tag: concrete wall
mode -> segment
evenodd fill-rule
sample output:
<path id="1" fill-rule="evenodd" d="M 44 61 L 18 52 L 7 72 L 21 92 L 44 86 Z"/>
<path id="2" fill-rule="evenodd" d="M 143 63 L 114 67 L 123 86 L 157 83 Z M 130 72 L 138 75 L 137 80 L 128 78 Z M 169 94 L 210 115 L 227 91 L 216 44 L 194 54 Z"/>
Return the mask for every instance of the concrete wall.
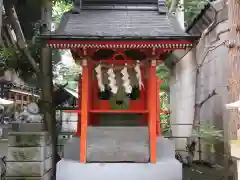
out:
<path id="1" fill-rule="evenodd" d="M 227 7 L 223 8 L 223 1 L 216 1 L 213 5 L 218 12 L 217 17 L 217 22 L 213 29 L 207 35 L 200 39 L 199 43 L 197 44 L 196 48 L 192 49 L 189 53 L 176 63 L 175 67 L 173 68 L 170 83 L 170 102 L 172 111 L 171 118 L 171 123 L 192 123 L 194 118 L 194 104 L 202 102 L 214 89 L 217 93 L 217 94 L 204 103 L 201 109 L 200 119 L 202 123 L 206 122 L 216 126 L 217 128 L 225 130 L 225 138 L 227 138 L 227 112 L 224 106 L 227 101 L 227 75 L 228 71 L 227 66 L 228 51 L 226 46 L 222 42 L 226 41 L 228 36 L 227 11 Z M 191 126 L 178 125 L 177 127 L 172 127 L 173 131 L 173 135 L 181 136 L 190 135 L 191 133 Z M 178 139 L 176 142 L 176 149 L 185 149 L 186 139 Z M 218 152 L 223 151 L 223 143 L 216 145 Z M 214 13 L 206 11 L 211 19 L 214 20 Z M 199 72 L 196 79 L 196 75 L 197 65 L 200 65 Z M 221 159 L 211 155 L 212 160 Z M 210 153 L 205 153 L 204 157 L 209 159 L 208 154 Z M 196 26 L 201 26 L 201 24 L 196 23 Z M 204 152 L 210 151 L 209 149 L 205 149 Z"/>

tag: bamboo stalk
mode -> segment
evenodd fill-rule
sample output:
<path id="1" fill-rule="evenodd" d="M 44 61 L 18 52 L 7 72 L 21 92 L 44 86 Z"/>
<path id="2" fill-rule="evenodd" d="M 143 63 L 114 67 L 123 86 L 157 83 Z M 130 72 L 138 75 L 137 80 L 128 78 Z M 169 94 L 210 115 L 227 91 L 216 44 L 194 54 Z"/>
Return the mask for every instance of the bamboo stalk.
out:
<path id="1" fill-rule="evenodd" d="M 1 35 L 2 24 L 3 10 L 3 0 L 0 0 L 0 45 L 2 40 Z"/>

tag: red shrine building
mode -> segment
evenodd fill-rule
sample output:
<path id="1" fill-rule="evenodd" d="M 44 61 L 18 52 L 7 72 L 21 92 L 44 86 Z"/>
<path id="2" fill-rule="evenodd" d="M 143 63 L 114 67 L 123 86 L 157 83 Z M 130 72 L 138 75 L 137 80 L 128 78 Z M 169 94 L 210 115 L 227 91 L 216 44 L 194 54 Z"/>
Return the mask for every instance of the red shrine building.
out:
<path id="1" fill-rule="evenodd" d="M 130 166 L 138 166 L 137 162 L 152 164 L 157 164 L 159 170 L 158 156 L 169 150 L 159 150 L 158 140 L 161 136 L 159 113 L 160 115 L 159 86 L 161 82 L 156 75 L 156 67 L 164 61 L 164 56 L 176 49 L 180 49 L 184 50 L 192 47 L 197 37 L 190 36 L 182 30 L 175 16 L 168 15 L 166 7 L 164 5 L 164 0 L 75 0 L 74 5 L 71 11 L 64 13 L 59 26 L 57 30 L 49 34 L 42 34 L 41 37 L 49 47 L 57 49 L 70 49 L 76 62 L 82 66 L 82 77 L 79 81 L 79 120 L 78 124 L 79 146 L 79 162 L 84 164 L 102 162 L 123 163 L 132 162 Z M 81 176 L 84 178 L 87 171 L 82 164 L 80 171 L 84 171 Z M 164 175 L 165 171 L 159 174 L 165 176 L 164 180 L 171 179 L 175 179 L 169 177 L 174 175 Z M 113 140 L 118 141 L 118 145 L 113 145 L 109 142 Z M 145 169 L 139 170 L 135 171 L 140 171 L 139 176 L 144 173 Z M 117 172 L 125 171 L 120 166 Z M 88 178 L 92 179 L 100 179 L 94 178 L 93 178 L 90 172 Z M 134 179 L 129 175 L 123 174 L 128 178 Z M 98 139 L 94 141 L 94 133 Z M 141 148 L 145 149 L 141 152 L 137 153 Z M 111 169 L 114 165 L 106 165 Z M 141 180 L 140 176 L 135 180 Z"/>

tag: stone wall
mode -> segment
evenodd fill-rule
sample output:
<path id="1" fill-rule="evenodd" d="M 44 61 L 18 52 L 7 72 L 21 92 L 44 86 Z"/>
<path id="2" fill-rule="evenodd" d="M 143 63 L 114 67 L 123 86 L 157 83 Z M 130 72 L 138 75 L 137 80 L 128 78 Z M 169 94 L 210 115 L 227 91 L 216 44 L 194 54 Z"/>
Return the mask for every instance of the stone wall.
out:
<path id="1" fill-rule="evenodd" d="M 224 105 L 227 101 L 227 75 L 228 71 L 227 66 L 228 51 L 224 43 L 227 39 L 228 34 L 227 13 L 227 7 L 223 7 L 223 0 L 215 1 L 213 5 L 218 13 L 217 14 L 217 21 L 213 29 L 207 34 L 202 37 L 196 47 L 189 52 L 180 60 L 176 64 L 172 71 L 170 83 L 171 88 L 170 93 L 172 113 L 171 116 L 171 123 L 192 124 L 194 117 L 194 105 L 203 101 L 214 89 L 217 94 L 204 103 L 201 109 L 201 113 L 200 117 L 201 123 L 210 123 L 220 129 L 224 129 L 225 138 L 227 139 L 227 112 Z M 172 126 L 173 134 L 180 136 L 189 136 L 191 133 L 191 125 L 177 125 L 177 127 Z M 218 160 L 217 162 L 221 164 L 222 155 L 221 157 L 214 155 L 214 156 L 209 152 L 209 148 L 203 148 L 203 158 L 209 159 L 210 157 L 213 161 Z M 186 140 L 185 138 L 176 140 L 177 149 L 185 149 Z M 206 12 L 208 17 L 213 20 L 215 14 L 207 10 Z M 224 150 L 223 143 L 218 143 L 218 153 Z M 202 25 L 202 21 L 201 23 L 196 22 L 195 26 L 191 32 L 196 32 L 196 28 Z M 196 78 L 197 66 L 199 71 Z"/>
<path id="2" fill-rule="evenodd" d="M 27 180 L 51 180 L 52 157 L 52 153 L 50 139 L 47 132 L 39 131 L 34 131 L 34 126 L 38 128 L 44 126 L 41 124 L 20 124 L 18 130 L 9 133 L 8 140 L 7 163 L 6 180 L 18 180 L 22 179 Z M 33 132 L 28 132 L 31 131 Z"/>
<path id="3" fill-rule="evenodd" d="M 191 132 L 191 126 L 194 114 L 194 110 L 195 98 L 194 100 L 195 92 L 195 83 L 196 69 L 195 62 L 191 60 L 194 59 L 195 53 L 192 51 L 187 54 L 181 61 L 179 61 L 171 72 L 170 85 L 170 102 L 171 114 L 170 119 L 171 123 L 172 135 L 178 137 L 186 137 L 190 136 Z M 176 141 L 176 148 L 179 150 L 184 150 L 186 143 L 186 138 L 177 138 Z"/>

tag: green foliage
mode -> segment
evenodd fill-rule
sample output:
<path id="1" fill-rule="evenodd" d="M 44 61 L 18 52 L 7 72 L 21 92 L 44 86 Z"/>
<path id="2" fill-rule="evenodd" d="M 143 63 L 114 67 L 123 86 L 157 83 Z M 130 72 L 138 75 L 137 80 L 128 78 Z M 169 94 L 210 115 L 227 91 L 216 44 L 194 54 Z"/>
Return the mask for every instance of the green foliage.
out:
<path id="1" fill-rule="evenodd" d="M 81 72 L 81 67 L 74 65 L 67 66 L 64 64 L 58 61 L 54 66 L 53 69 L 54 70 L 53 73 L 55 81 L 59 84 L 64 84 L 68 83 L 67 87 L 71 89 L 76 89 L 77 87 L 77 83 L 78 77 Z M 66 12 L 70 10 L 72 6 L 72 0 L 56 0 L 53 6 L 53 13 L 52 11 L 54 23 L 58 25 L 62 16 L 64 12 Z M 58 55 L 65 53 L 63 52 L 65 51 L 57 51 L 57 49 L 55 53 L 58 53 Z M 59 59 L 60 61 L 60 56 Z"/>
<path id="2" fill-rule="evenodd" d="M 169 82 L 170 72 L 168 68 L 163 64 L 162 64 L 158 66 L 156 71 L 158 78 L 161 78 L 159 79 L 164 80 L 163 84 L 162 82 L 160 86 L 161 91 L 168 91 L 169 89 Z"/>
<path id="3" fill-rule="evenodd" d="M 161 123 L 161 127 L 164 134 L 167 133 L 171 132 L 170 131 L 170 114 L 161 114 L 159 115 L 160 117 Z M 163 92 L 160 93 L 160 110 L 167 110 L 165 111 L 169 110 L 170 106 L 169 108 L 169 97 L 168 93 L 167 93 L 163 91 Z"/>
<path id="4" fill-rule="evenodd" d="M 52 12 L 54 21 L 57 25 L 60 21 L 61 17 L 62 16 L 64 12 L 66 12 L 70 10 L 72 6 L 70 2 L 67 0 L 59 0 L 58 2 L 57 0 L 53 7 L 53 11 Z"/>
<path id="5" fill-rule="evenodd" d="M 205 5 L 209 2 L 205 0 L 186 0 L 184 6 L 184 10 L 185 8 L 184 12 L 185 12 L 184 14 L 185 22 L 187 25 L 191 24 L 196 17 L 197 17 L 204 8 L 205 6 Z"/>
<path id="6" fill-rule="evenodd" d="M 216 130 L 218 129 L 214 126 L 206 123 L 204 124 L 200 124 L 202 125 L 197 126 L 196 130 L 193 130 L 193 136 L 201 138 L 201 139 L 210 143 L 213 143 L 217 141 L 223 141 L 223 130 Z"/>
<path id="7" fill-rule="evenodd" d="M 14 70 L 19 73 L 20 76 L 24 79 L 28 78 L 26 77 L 30 77 L 34 76 L 34 71 L 32 67 L 25 56 L 24 55 L 16 46 L 12 46 L 12 47 L 5 48 L 1 48 L 0 51 L 0 71 L 3 71 L 7 69 L 11 69 Z"/>
<path id="8" fill-rule="evenodd" d="M 184 11 L 185 25 L 187 26 L 193 22 L 193 21 L 201 11 L 208 2 L 207 0 L 184 0 L 184 5 L 183 5 L 179 2 L 177 7 L 183 11 Z M 172 0 L 165 0 L 165 4 L 167 8 L 170 8 Z"/>
<path id="9" fill-rule="evenodd" d="M 0 51 L 0 71 L 3 71 L 9 68 L 8 65 L 11 59 L 12 60 L 13 60 L 15 56 L 15 48 L 13 47 L 9 48 L 1 48 Z"/>
<path id="10" fill-rule="evenodd" d="M 67 66 L 61 62 L 57 63 L 53 72 L 54 78 L 56 83 L 59 84 L 64 84 L 68 83 L 67 87 L 71 89 L 76 89 L 77 87 L 78 80 L 79 78 L 79 74 L 81 74 L 82 70 L 81 66 L 76 65 L 74 64 Z"/>
<path id="11" fill-rule="evenodd" d="M 169 88 L 169 84 L 170 70 L 163 64 L 162 64 L 158 66 L 156 72 L 157 70 L 157 74 L 158 78 L 159 78 L 164 81 L 160 86 L 160 110 L 169 110 L 169 94 L 168 96 Z M 160 114 L 161 126 L 163 133 L 166 133 L 170 131 L 170 115 L 168 114 Z"/>

